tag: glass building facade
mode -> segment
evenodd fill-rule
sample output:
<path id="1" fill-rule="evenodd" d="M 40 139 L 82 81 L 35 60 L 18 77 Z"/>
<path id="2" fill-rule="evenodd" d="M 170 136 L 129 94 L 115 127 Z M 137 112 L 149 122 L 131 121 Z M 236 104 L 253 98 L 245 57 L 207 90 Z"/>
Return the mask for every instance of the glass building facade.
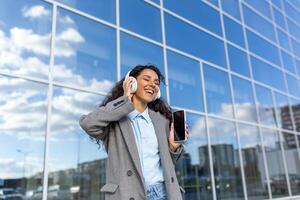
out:
<path id="1" fill-rule="evenodd" d="M 224 199 L 228 200 L 293 199 L 300 198 L 300 0 L 97 0 L 0 0 L 0 194 L 0 198 L 9 193 L 17 199 L 36 200 L 56 199 L 65 200 L 94 200 L 105 199 L 99 188 L 105 183 L 106 152 L 100 148 L 80 129 L 78 122 L 80 116 L 96 108 L 108 93 L 116 81 L 121 80 L 127 71 L 135 65 L 151 63 L 157 65 L 166 77 L 167 85 L 161 85 L 162 96 L 173 108 L 186 110 L 191 137 L 185 144 L 186 152 L 176 166 L 176 171 L 180 184 L 185 190 L 184 199 L 189 200 L 205 199 L 210 200 Z"/>

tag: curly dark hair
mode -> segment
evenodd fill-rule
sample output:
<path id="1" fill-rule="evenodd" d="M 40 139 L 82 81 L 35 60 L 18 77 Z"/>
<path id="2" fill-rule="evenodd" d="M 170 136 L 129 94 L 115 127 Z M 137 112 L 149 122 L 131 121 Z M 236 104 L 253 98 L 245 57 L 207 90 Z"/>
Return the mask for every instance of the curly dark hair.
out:
<path id="1" fill-rule="evenodd" d="M 171 126 L 172 118 L 172 112 L 170 106 L 161 98 L 160 98 L 148 103 L 148 108 L 156 112 L 158 112 L 162 114 L 169 122 L 169 126 Z M 120 96 L 124 95 L 123 84 L 125 77 L 124 78 L 117 82 L 113 88 L 112 89 L 110 93 L 102 102 L 99 106 L 99 107 L 104 106 L 108 103 L 120 97 Z M 157 73 L 159 79 L 159 83 L 162 83 L 161 82 L 165 84 L 165 78 L 158 68 L 154 65 L 153 64 L 150 64 L 146 65 L 138 65 L 136 66 L 131 70 L 129 75 L 134 77 L 137 78 L 141 72 L 145 69 L 150 69 L 156 72 L 156 75 Z M 101 145 L 101 141 L 96 138 L 92 138 L 96 140 L 97 144 L 99 144 L 100 147 Z"/>

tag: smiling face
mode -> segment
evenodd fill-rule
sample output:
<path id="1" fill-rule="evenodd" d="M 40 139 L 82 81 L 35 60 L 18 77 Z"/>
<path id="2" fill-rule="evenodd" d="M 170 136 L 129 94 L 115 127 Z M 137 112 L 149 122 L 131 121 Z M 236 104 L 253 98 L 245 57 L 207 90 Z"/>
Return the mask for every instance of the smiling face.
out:
<path id="1" fill-rule="evenodd" d="M 137 83 L 138 85 L 137 90 L 134 95 L 136 99 L 142 102 L 147 104 L 151 102 L 157 94 L 159 90 L 159 86 L 160 82 L 158 76 L 155 71 L 154 71 L 150 69 L 145 69 L 141 71 L 141 72 L 137 77 Z"/>

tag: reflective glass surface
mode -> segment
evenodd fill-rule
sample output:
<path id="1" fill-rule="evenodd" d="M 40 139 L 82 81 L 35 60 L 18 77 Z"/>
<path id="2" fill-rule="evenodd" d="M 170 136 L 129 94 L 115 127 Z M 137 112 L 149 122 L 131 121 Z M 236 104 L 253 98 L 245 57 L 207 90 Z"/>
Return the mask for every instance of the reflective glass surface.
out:
<path id="1" fill-rule="evenodd" d="M 282 94 L 275 92 L 274 91 L 274 95 L 276 104 L 275 110 L 276 108 L 276 116 L 277 126 L 284 129 L 293 130 L 292 115 L 289 105 L 289 102 L 288 97 Z"/>
<path id="2" fill-rule="evenodd" d="M 267 88 L 257 85 L 255 85 L 256 96 L 258 107 L 258 111 L 260 122 L 261 123 L 265 125 L 276 126 L 276 120 L 275 105 L 273 101 L 272 94 L 272 92 Z"/>
<path id="3" fill-rule="evenodd" d="M 220 17 L 219 12 L 209 6 L 205 3 L 201 1 L 195 0 L 180 1 L 168 0 L 164 0 L 164 7 L 197 24 L 219 35 L 222 35 L 221 25 L 220 21 Z"/>
<path id="4" fill-rule="evenodd" d="M 58 199 L 62 200 L 77 199 L 98 199 L 103 198 L 104 194 L 100 195 L 100 189 L 105 183 L 105 174 L 106 158 L 107 156 L 103 147 L 101 147 L 99 151 L 97 144 L 91 141 L 90 137 L 79 127 L 79 119 L 81 115 L 86 114 L 96 109 L 103 99 L 102 97 L 92 94 L 74 91 L 73 90 L 54 87 L 52 103 L 51 131 L 49 145 L 49 163 L 48 186 L 48 199 Z"/>
<path id="5" fill-rule="evenodd" d="M 287 168 L 290 185 L 291 191 L 293 195 L 299 195 L 300 193 L 300 185 L 299 187 L 300 179 L 300 170 L 299 165 L 300 167 L 300 161 L 297 149 L 296 140 L 297 139 L 296 135 L 289 133 L 284 132 L 282 133 L 283 139 L 283 145 L 287 166 Z M 299 143 L 299 138 L 298 141 Z"/>
<path id="6" fill-rule="evenodd" d="M 103 19 L 112 23 L 115 23 L 115 0 L 104 1 L 84 0 L 85 1 L 77 0 L 56 0 L 62 3 L 75 8 L 79 10 L 97 17 Z"/>
<path id="7" fill-rule="evenodd" d="M 271 19 L 271 15 L 269 1 L 265 0 L 245 0 L 245 2 L 255 9 L 261 14 L 265 16 L 270 19 Z"/>
<path id="8" fill-rule="evenodd" d="M 293 7 L 295 6 L 290 3 L 286 1 L 282 2 L 284 3 L 284 6 L 286 14 L 295 21 L 298 22 L 300 18 L 300 16 L 299 7 L 297 8 Z M 298 4 L 299 5 L 299 1 Z"/>
<path id="9" fill-rule="evenodd" d="M 205 90 L 206 94 L 207 112 L 228 117 L 233 117 L 233 111 L 232 102 L 229 84 L 228 74 L 224 72 L 206 65 L 204 65 L 204 74 Z"/>
<path id="10" fill-rule="evenodd" d="M 235 128 L 234 124 L 231 122 L 213 118 L 209 118 L 208 122 L 208 126 L 210 135 L 212 155 L 213 165 L 215 180 L 217 199 L 224 199 L 237 200 L 243 198 L 243 192 L 239 159 L 238 149 Z"/>
<path id="11" fill-rule="evenodd" d="M 146 64 L 153 64 L 159 68 L 161 73 L 164 75 L 165 73 L 163 61 L 163 52 L 161 47 L 155 45 L 134 37 L 122 32 L 121 31 L 120 38 L 120 43 L 121 59 L 121 78 L 123 78 L 127 73 L 130 70 L 134 67 L 139 64 L 145 65 Z M 165 87 L 167 87 L 162 83 L 161 82 L 160 86 L 162 97 L 162 98 L 166 99 L 166 91 Z"/>
<path id="12" fill-rule="evenodd" d="M 290 46 L 288 37 L 287 33 L 278 28 L 277 27 L 277 32 L 279 43 L 280 46 L 288 51 L 291 51 L 291 47 Z"/>
<path id="13" fill-rule="evenodd" d="M 231 71 L 233 71 L 245 76 L 250 77 L 250 74 L 248 65 L 248 61 L 247 56 L 245 52 L 229 44 L 228 45 L 227 44 L 230 67 Z"/>
<path id="14" fill-rule="evenodd" d="M 170 102 L 172 106 L 176 106 L 184 108 L 193 109 L 200 111 L 203 111 L 202 89 L 200 68 L 200 64 L 196 61 L 190 59 L 181 55 L 175 53 L 171 51 L 168 51 L 168 74 L 169 82 Z M 184 101 L 181 100 L 184 99 Z"/>
<path id="15" fill-rule="evenodd" d="M 125 28 L 155 40 L 160 41 L 161 41 L 162 36 L 161 35 L 161 25 L 160 10 L 157 8 L 141 0 L 131 0 L 129 1 L 120 1 L 120 25 Z"/>
<path id="16" fill-rule="evenodd" d="M 222 5 L 222 9 L 233 17 L 239 20 L 240 20 L 241 17 L 240 16 L 239 1 L 237 0 L 227 0 L 225 1 L 221 1 Z"/>
<path id="17" fill-rule="evenodd" d="M 58 9 L 58 16 L 57 30 L 55 44 L 55 64 L 53 69 L 54 77 L 54 81 L 70 85 L 74 85 L 92 90 L 107 92 L 111 89 L 116 79 L 116 34 L 114 29 L 62 9 Z M 71 19 L 67 21 L 58 19 Z"/>
<path id="18" fill-rule="evenodd" d="M 256 109 L 254 101 L 253 92 L 251 84 L 249 81 L 239 78 L 235 76 L 232 76 L 233 92 L 235 104 L 234 104 L 236 112 L 236 118 L 240 120 L 255 122 L 257 122 L 257 116 Z"/>
<path id="19" fill-rule="evenodd" d="M 263 159 L 263 155 L 261 141 L 258 129 L 257 127 L 239 123 L 238 126 L 240 141 L 243 160 L 243 164 L 247 189 L 248 199 L 252 200 L 256 200 L 267 199 L 268 195 L 265 169 Z"/>
<path id="20" fill-rule="evenodd" d="M 279 11 L 277 9 L 273 8 L 274 19 L 276 24 L 282 28 L 286 29 L 285 20 L 283 14 Z M 278 0 L 277 2 L 279 2 Z"/>
<path id="21" fill-rule="evenodd" d="M 275 34 L 274 30 L 273 25 L 262 17 L 258 15 L 246 6 L 243 6 L 244 18 L 245 24 L 247 25 L 256 31 L 273 41 L 277 41 L 275 39 Z M 261 0 L 263 1 L 265 0 Z"/>
<path id="22" fill-rule="evenodd" d="M 288 53 L 282 50 L 281 53 L 283 63 L 283 67 L 288 71 L 294 74 L 296 74 L 296 71 L 295 70 L 292 56 Z"/>
<path id="23" fill-rule="evenodd" d="M 281 2 L 282 4 L 281 0 L 271 0 L 271 3 L 276 6 L 278 7 L 276 8 L 282 9 L 282 5 Z"/>
<path id="24" fill-rule="evenodd" d="M 300 43 L 295 40 L 296 39 L 291 38 L 292 44 L 293 52 L 299 59 L 300 57 Z"/>
<path id="25" fill-rule="evenodd" d="M 286 73 L 285 75 L 286 75 L 287 82 L 288 86 L 288 90 L 291 95 L 295 96 L 300 97 L 300 92 L 299 88 L 298 81 L 295 77 L 290 75 Z"/>
<path id="26" fill-rule="evenodd" d="M 168 14 L 165 14 L 166 36 L 167 45 L 174 47 L 198 57 L 221 66 L 224 67 L 225 65 L 225 60 L 224 43 L 220 40 L 212 36 L 207 33 L 195 28 L 180 20 Z"/>
<path id="27" fill-rule="evenodd" d="M 198 115 L 187 112 L 186 117 L 189 128 L 190 137 L 186 144 L 186 149 L 187 151 L 184 155 L 182 159 L 177 162 L 176 167 L 176 173 L 178 177 L 179 183 L 186 191 L 184 195 L 185 199 L 203 199 L 212 200 L 212 192 L 211 177 L 209 161 L 208 153 L 208 149 L 206 129 L 205 120 L 203 116 Z"/>
<path id="28" fill-rule="evenodd" d="M 253 57 L 251 57 L 251 63 L 253 74 L 253 78 L 257 81 L 261 82 L 278 89 L 282 91 L 286 91 L 283 74 L 282 71 L 264 62 Z"/>
<path id="29" fill-rule="evenodd" d="M 267 165 L 269 173 L 270 185 L 273 199 L 274 198 L 288 196 L 288 192 L 286 175 L 284 169 L 283 160 L 283 156 L 281 146 L 282 141 L 283 143 L 282 137 L 277 131 L 270 129 L 261 128 L 262 132 L 263 143 L 265 151 L 267 163 Z"/>
<path id="30" fill-rule="evenodd" d="M 7 0 L 2 0 L 0 4 L 0 71 L 2 72 L 27 76 L 35 78 L 48 79 L 48 67 L 50 51 L 51 27 L 52 8 L 49 4 L 42 1 L 33 0 L 23 1 L 17 1 L 15 2 Z"/>
<path id="31" fill-rule="evenodd" d="M 43 171 L 45 136 L 46 125 L 47 101 L 47 85 L 37 83 L 14 78 L 9 78 L 4 76 L 0 76 L 0 144 L 1 148 L 0 153 L 0 199 L 8 199 L 6 193 L 11 193 L 10 199 L 33 199 L 42 200 Z"/>
<path id="32" fill-rule="evenodd" d="M 278 50 L 277 47 L 276 47 L 262 38 L 252 32 L 248 30 L 247 31 L 247 36 L 249 48 L 250 52 L 251 51 L 257 55 L 273 63 L 278 66 L 280 66 Z"/>
<path id="33" fill-rule="evenodd" d="M 300 33 L 300 29 L 299 25 L 288 19 L 287 20 L 287 24 L 289 28 L 289 33 L 296 38 L 298 38 L 298 42 L 299 41 Z"/>
<path id="34" fill-rule="evenodd" d="M 227 40 L 228 40 L 242 47 L 245 47 L 243 32 L 242 26 L 240 24 L 225 16 L 223 16 L 224 22 L 225 32 Z"/>
<path id="35" fill-rule="evenodd" d="M 299 117 L 300 113 L 300 100 L 294 98 L 290 98 L 291 108 L 293 113 L 293 117 L 295 126 L 295 130 L 298 132 L 300 132 L 300 115 Z"/>

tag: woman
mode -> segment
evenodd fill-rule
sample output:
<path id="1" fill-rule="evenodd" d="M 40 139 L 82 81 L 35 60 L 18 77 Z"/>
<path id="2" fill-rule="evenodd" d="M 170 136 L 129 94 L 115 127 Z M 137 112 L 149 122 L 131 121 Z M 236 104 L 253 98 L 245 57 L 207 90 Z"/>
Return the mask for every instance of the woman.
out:
<path id="1" fill-rule="evenodd" d="M 158 68 L 152 65 L 138 65 L 128 73 L 126 77 L 116 84 L 111 93 L 96 110 L 80 118 L 80 125 L 89 135 L 96 139 L 98 144 L 104 145 L 108 155 L 106 174 L 106 184 L 101 188 L 101 192 L 105 192 L 105 200 L 182 200 L 180 188 L 176 177 L 174 164 L 184 152 L 182 144 L 174 142 L 174 136 L 173 125 L 171 124 L 172 116 L 170 108 L 160 98 L 159 84 L 165 80 Z M 188 136 L 188 131 L 186 126 L 186 136 Z"/>

